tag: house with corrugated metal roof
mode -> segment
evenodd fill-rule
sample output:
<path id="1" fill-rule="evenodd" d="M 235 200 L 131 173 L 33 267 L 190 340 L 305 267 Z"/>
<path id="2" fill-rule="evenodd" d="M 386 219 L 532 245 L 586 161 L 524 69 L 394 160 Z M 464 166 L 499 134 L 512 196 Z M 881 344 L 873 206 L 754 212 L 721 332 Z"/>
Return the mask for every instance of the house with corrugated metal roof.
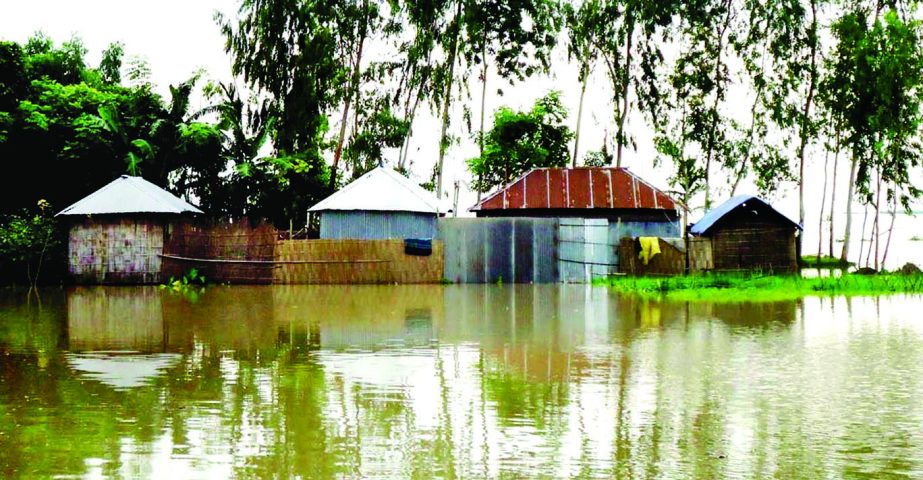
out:
<path id="1" fill-rule="evenodd" d="M 436 223 L 439 212 L 438 202 L 434 195 L 392 169 L 380 166 L 360 177 L 309 209 L 311 213 L 320 215 L 320 239 L 360 239 L 364 240 L 383 239 L 434 238 L 436 231 Z"/>
<path id="2" fill-rule="evenodd" d="M 624 168 L 603 167 L 541 168 L 533 169 L 487 196 L 471 209 L 484 225 L 459 223 L 440 227 L 445 244 L 447 279 L 463 282 L 472 277 L 480 281 L 492 281 L 496 278 L 542 282 L 550 281 L 583 282 L 620 271 L 619 244 L 626 237 L 638 244 L 638 237 L 676 238 L 681 236 L 679 203 L 663 191 Z"/>
<path id="3" fill-rule="evenodd" d="M 679 220 L 679 203 L 662 191 L 625 168 L 607 167 L 579 167 L 575 168 L 536 168 L 524 174 L 503 188 L 492 193 L 470 209 L 479 217 L 542 217 L 592 219 L 606 219 L 610 225 L 621 225 L 619 235 L 677 237 L 681 236 Z"/>
<path id="4" fill-rule="evenodd" d="M 774 208 L 766 201 L 753 195 L 738 195 L 709 211 L 698 221 L 692 225 L 689 231 L 693 238 L 690 244 L 690 269 L 695 271 L 704 270 L 730 271 L 749 270 L 759 270 L 777 272 L 793 272 L 798 270 L 798 261 L 796 253 L 796 237 L 802 226 Z"/>
<path id="5" fill-rule="evenodd" d="M 68 262 L 69 273 L 76 282 L 108 284 L 119 283 L 142 284 L 160 282 L 163 245 L 173 223 L 191 215 L 202 214 L 201 210 L 141 177 L 123 175 L 55 215 L 66 219 L 69 225 Z"/>

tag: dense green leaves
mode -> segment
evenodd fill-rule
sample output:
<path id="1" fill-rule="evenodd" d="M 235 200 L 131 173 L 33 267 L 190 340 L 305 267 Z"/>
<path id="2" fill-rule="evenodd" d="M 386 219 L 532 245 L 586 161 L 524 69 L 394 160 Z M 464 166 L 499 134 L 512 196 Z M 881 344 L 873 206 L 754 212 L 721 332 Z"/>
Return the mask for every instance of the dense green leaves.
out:
<path id="1" fill-rule="evenodd" d="M 482 192 L 507 183 L 523 173 L 533 168 L 552 167 L 564 167 L 569 159 L 568 145 L 573 135 L 565 123 L 567 111 L 561 103 L 558 92 L 552 92 L 537 101 L 530 111 L 518 112 L 506 107 L 501 108 L 495 113 L 493 126 L 485 136 L 484 155 L 468 160 L 468 164 L 475 178 L 475 188 Z"/>

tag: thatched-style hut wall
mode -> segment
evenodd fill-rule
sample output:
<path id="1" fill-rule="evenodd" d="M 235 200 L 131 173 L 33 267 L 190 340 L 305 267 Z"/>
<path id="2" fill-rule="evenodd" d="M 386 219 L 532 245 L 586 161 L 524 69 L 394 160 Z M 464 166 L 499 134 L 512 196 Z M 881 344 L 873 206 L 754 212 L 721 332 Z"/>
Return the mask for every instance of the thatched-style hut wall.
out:
<path id="1" fill-rule="evenodd" d="M 708 213 L 698 222 L 693 225 L 690 232 L 700 239 L 704 238 L 710 241 L 710 259 L 699 258 L 689 266 L 693 269 L 699 265 L 708 265 L 716 271 L 758 270 L 780 273 L 798 271 L 798 261 L 796 253 L 796 236 L 801 229 L 799 225 L 776 210 L 766 202 L 754 196 L 744 195 L 735 197 Z"/>

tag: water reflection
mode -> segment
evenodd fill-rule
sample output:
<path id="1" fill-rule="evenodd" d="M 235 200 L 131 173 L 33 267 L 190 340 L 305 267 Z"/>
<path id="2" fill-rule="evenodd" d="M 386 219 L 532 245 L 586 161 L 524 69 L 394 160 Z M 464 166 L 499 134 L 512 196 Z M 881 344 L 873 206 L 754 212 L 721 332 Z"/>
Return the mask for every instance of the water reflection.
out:
<path id="1" fill-rule="evenodd" d="M 587 477 L 648 478 L 921 476 L 923 409 L 916 400 L 923 392 L 923 326 L 911 313 L 923 306 L 920 297 L 808 299 L 799 302 L 718 304 L 684 304 L 620 297 L 605 290 L 577 286 L 357 286 L 211 287 L 196 302 L 151 288 L 90 288 L 43 292 L 41 307 L 7 291 L 0 297 L 0 477 L 76 475 L 112 477 L 163 476 L 202 478 L 287 476 L 320 477 Z"/>

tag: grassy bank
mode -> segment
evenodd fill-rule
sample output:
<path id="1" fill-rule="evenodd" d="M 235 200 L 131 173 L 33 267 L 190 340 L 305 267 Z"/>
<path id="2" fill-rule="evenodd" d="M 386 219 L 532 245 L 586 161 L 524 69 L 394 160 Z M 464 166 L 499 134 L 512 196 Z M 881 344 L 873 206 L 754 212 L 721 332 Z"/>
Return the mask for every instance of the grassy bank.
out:
<path id="1" fill-rule="evenodd" d="M 806 255 L 801 257 L 801 266 L 808 268 L 847 268 L 853 265 L 853 262 L 843 262 L 838 258 L 825 255 L 820 257 L 820 262 L 818 262 L 818 255 Z"/>
<path id="2" fill-rule="evenodd" d="M 818 278 L 805 278 L 795 275 L 782 276 L 750 274 L 702 274 L 698 275 L 663 277 L 642 277 L 620 276 L 597 280 L 597 284 L 606 285 L 619 292 L 661 297 L 684 301 L 713 301 L 726 302 L 791 300 L 808 296 L 855 295 L 873 295 L 903 293 L 923 293 L 923 275 L 901 275 L 897 274 L 865 275 L 846 274 L 834 277 Z"/>

